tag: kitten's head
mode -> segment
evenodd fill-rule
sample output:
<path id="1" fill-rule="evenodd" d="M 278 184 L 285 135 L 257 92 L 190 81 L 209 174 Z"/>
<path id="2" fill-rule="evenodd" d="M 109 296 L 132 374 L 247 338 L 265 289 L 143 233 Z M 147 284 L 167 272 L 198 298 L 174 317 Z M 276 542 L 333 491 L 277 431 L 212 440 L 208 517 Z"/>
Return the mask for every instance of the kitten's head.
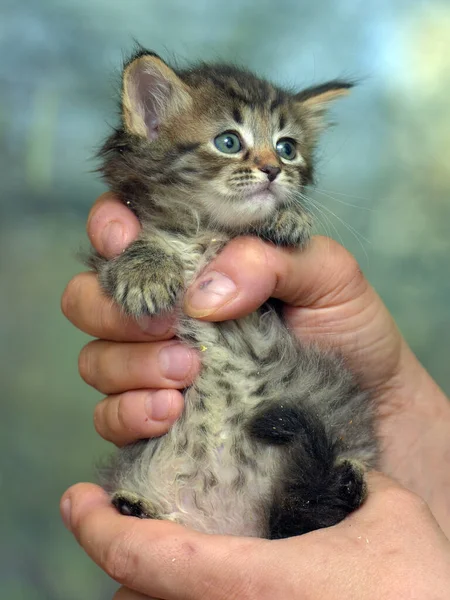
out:
<path id="1" fill-rule="evenodd" d="M 313 170 L 313 150 L 320 132 L 324 126 L 324 116 L 329 103 L 350 90 L 351 83 L 335 81 L 296 93 L 287 92 L 244 70 L 227 65 L 201 65 L 187 70 L 174 70 L 153 53 L 141 50 L 125 67 L 123 75 L 122 100 L 122 127 L 108 141 L 104 148 L 105 161 L 104 172 L 113 189 L 131 202 L 157 206 L 172 201 L 175 205 L 188 202 L 201 219 L 220 227 L 244 229 L 270 218 L 280 206 L 298 201 L 298 194 L 304 185 L 311 182 Z"/>

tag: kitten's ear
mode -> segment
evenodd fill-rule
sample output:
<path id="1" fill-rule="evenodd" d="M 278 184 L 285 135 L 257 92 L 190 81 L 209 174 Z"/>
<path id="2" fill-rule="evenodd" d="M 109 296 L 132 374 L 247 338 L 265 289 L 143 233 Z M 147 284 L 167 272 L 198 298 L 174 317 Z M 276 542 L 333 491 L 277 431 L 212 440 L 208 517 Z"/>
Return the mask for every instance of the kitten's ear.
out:
<path id="1" fill-rule="evenodd" d="M 187 87 L 171 68 L 167 65 L 155 54 L 146 53 L 140 55 L 128 63 L 124 70 L 122 88 L 122 114 L 125 127 L 128 132 L 152 140 L 157 138 L 160 125 L 166 120 L 187 108 L 192 101 Z"/>
<path id="2" fill-rule="evenodd" d="M 307 113 L 310 119 L 313 129 L 317 132 L 322 131 L 327 125 L 325 117 L 331 103 L 335 100 L 350 93 L 350 89 L 356 85 L 352 82 L 347 82 L 338 80 L 334 80 L 327 83 L 305 89 L 295 95 L 295 99 L 302 111 Z"/>

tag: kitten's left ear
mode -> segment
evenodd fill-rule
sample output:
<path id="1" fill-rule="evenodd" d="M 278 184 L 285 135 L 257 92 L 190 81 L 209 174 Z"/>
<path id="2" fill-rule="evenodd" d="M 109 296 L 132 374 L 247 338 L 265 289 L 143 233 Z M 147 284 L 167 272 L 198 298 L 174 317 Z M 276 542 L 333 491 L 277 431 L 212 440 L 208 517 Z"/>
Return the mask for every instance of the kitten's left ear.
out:
<path id="1" fill-rule="evenodd" d="M 295 95 L 295 99 L 304 113 L 306 110 L 315 131 L 319 132 L 326 127 L 326 122 L 325 117 L 331 103 L 335 100 L 350 93 L 350 89 L 356 85 L 352 82 L 347 82 L 338 80 L 334 80 L 327 83 L 305 89 Z"/>
<path id="2" fill-rule="evenodd" d="M 153 53 L 142 51 L 126 65 L 123 75 L 122 96 L 122 116 L 126 131 L 153 141 L 158 137 L 159 127 L 167 120 L 189 107 L 192 101 L 186 85 L 178 76 L 160 57 Z"/>

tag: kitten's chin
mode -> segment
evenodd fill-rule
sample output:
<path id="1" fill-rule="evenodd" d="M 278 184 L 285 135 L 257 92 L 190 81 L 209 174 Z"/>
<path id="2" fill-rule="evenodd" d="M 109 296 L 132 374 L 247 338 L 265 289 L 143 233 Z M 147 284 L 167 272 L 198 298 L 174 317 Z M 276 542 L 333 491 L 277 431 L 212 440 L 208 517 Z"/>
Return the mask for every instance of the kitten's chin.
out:
<path id="1" fill-rule="evenodd" d="M 257 190 L 247 194 L 243 197 L 237 198 L 235 202 L 236 212 L 242 215 L 243 218 L 249 226 L 268 219 L 275 211 L 278 207 L 280 202 L 275 193 L 267 188 L 263 190 Z"/>
<path id="2" fill-rule="evenodd" d="M 222 200 L 217 201 L 217 195 L 214 208 L 211 212 L 215 222 L 229 228 L 243 228 L 256 225 L 270 218 L 275 212 L 280 202 L 270 190 L 264 190 L 245 197 L 229 198 L 222 197 Z"/>
<path id="3" fill-rule="evenodd" d="M 244 200 L 245 203 L 249 202 L 252 204 L 256 204 L 263 205 L 267 204 L 274 208 L 277 203 L 277 198 L 275 194 L 269 189 L 253 192 L 247 195 Z"/>

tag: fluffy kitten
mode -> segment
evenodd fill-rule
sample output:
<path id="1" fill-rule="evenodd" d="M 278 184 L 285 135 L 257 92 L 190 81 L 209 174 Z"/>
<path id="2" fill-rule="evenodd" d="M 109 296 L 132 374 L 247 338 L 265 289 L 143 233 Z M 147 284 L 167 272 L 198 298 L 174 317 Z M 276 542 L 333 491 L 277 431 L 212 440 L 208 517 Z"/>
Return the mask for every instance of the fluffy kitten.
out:
<path id="1" fill-rule="evenodd" d="M 105 486 L 111 493 L 113 503 L 124 515 L 173 520 L 206 532 L 275 538 L 288 537 L 335 524 L 363 502 L 366 492 L 364 470 L 374 465 L 377 453 L 371 401 L 358 387 L 340 359 L 301 344 L 290 334 L 274 305 L 267 304 L 254 314 L 236 321 L 213 323 L 196 321 L 182 314 L 180 306 L 184 291 L 196 275 L 232 237 L 244 234 L 256 235 L 280 245 L 302 247 L 309 241 L 311 220 L 298 194 L 313 177 L 313 153 L 329 102 L 347 93 L 352 84 L 337 80 L 293 94 L 234 66 L 202 64 L 185 70 L 173 70 L 154 53 L 141 50 L 124 67 L 122 97 L 122 124 L 102 147 L 103 173 L 111 189 L 136 212 L 142 224 L 141 237 L 119 256 L 108 261 L 94 255 L 92 259 L 104 291 L 134 318 L 178 310 L 178 337 L 202 353 L 202 371 L 193 385 L 185 390 L 185 412 L 169 433 L 159 439 L 143 440 L 119 451 L 106 475 Z"/>

